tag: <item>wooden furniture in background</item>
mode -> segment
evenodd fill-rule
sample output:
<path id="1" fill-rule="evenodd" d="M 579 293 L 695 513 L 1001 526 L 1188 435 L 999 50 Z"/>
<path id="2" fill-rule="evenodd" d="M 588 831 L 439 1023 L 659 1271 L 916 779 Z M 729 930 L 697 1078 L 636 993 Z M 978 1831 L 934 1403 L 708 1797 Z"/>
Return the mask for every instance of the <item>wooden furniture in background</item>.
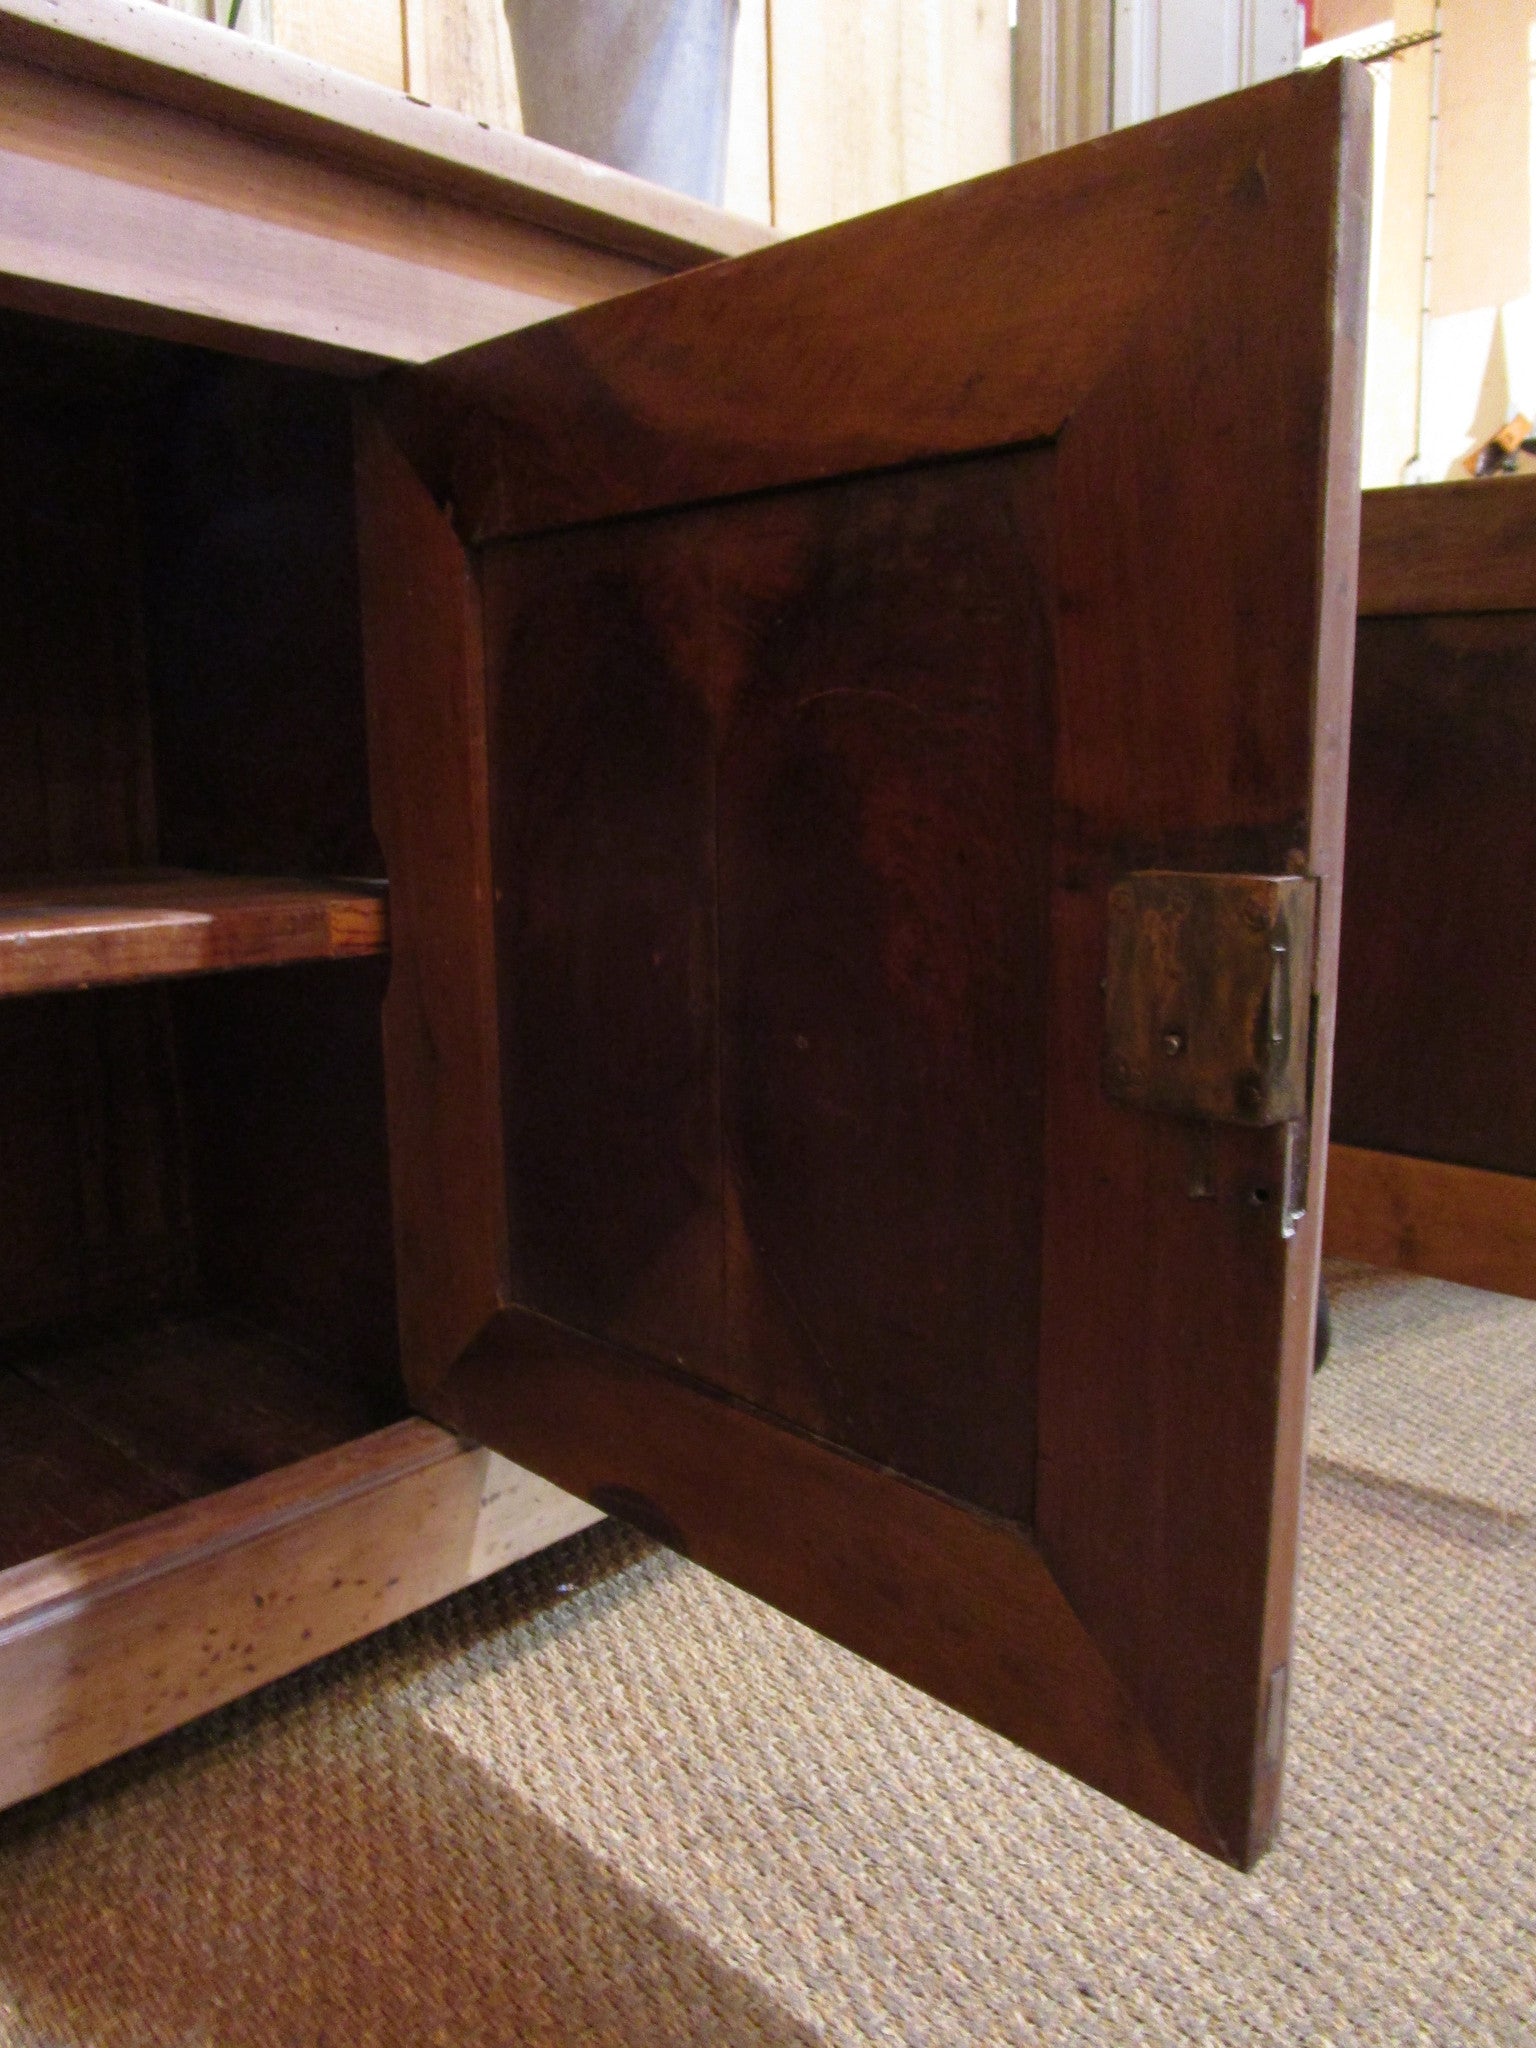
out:
<path id="1" fill-rule="evenodd" d="M 0 679 L 0 1804 L 27 1797 L 593 1520 L 594 1510 L 408 1412 L 397 1361 L 379 1017 L 388 914 L 368 800 L 347 382 L 382 361 L 413 361 L 765 240 L 759 228 L 147 5 L 19 0 L 0 7 L 0 319 L 0 585 L 7 625 Z"/>
<path id="2" fill-rule="evenodd" d="M 1326 1241 L 1329 1252 L 1536 1298 L 1536 915 L 1526 889 L 1536 890 L 1536 478 L 1507 477 L 1364 494 L 1345 899 Z"/>
<path id="3" fill-rule="evenodd" d="M 1283 1752 L 1305 1396 L 1312 1363 L 1322 1152 L 1288 1116 L 1149 1113 L 1118 1088 L 1104 992 L 1110 890 L 1127 869 L 1318 880 L 1321 928 L 1265 1030 L 1314 1011 L 1315 1113 L 1326 1124 L 1358 511 L 1357 407 L 1369 168 L 1367 81 L 1343 69 L 1286 80 L 387 377 L 359 397 L 359 509 L 375 816 L 391 880 L 392 978 L 384 1015 L 404 1375 L 416 1405 L 644 1528 L 1222 1856 L 1248 1864 L 1274 1828 Z M 1197 973 L 1161 1016 L 1158 1058 L 1192 1049 L 1212 987 Z M 1287 940 L 1246 895 L 1267 971 Z M 1228 1079 L 1240 1106 L 1253 1039 L 1243 1031 Z"/>

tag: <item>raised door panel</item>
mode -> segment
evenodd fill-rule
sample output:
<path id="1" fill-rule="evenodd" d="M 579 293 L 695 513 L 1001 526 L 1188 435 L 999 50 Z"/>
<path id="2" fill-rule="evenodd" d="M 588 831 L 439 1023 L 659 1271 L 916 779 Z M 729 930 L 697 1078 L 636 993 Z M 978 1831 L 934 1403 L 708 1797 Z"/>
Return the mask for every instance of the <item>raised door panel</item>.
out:
<path id="1" fill-rule="evenodd" d="M 1351 644 L 1368 111 L 1349 69 L 1291 80 L 762 252 L 384 381 L 359 402 L 359 472 L 376 814 L 390 869 L 393 968 L 386 1020 L 403 1347 L 421 1405 L 1033 1747 L 1215 1853 L 1246 1863 L 1272 1832 L 1280 1781 L 1321 1172 L 1302 1121 L 1200 1121 L 1136 1108 L 1105 1060 L 1109 893 L 1138 869 L 1318 879 L 1312 1114 L 1326 1119 Z"/>

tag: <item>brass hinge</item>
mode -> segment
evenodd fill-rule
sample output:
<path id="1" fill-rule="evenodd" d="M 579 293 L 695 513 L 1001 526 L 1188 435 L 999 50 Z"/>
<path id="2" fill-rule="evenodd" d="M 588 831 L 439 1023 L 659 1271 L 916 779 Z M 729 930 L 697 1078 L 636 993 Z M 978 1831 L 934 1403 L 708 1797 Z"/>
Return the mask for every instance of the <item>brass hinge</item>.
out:
<path id="1" fill-rule="evenodd" d="M 1309 877 L 1143 871 L 1122 876 L 1109 891 L 1104 1084 L 1111 1097 L 1138 1108 L 1187 1119 L 1266 1127 L 1299 1121 L 1308 1115 L 1317 882 Z"/>

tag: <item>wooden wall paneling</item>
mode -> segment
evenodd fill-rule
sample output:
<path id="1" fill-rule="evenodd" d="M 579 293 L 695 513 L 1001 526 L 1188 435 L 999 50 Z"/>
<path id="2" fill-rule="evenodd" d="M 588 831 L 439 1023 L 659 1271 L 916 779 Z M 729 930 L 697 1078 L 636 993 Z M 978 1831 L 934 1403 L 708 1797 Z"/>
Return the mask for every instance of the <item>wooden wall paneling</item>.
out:
<path id="1" fill-rule="evenodd" d="M 419 464 L 421 510 L 380 553 L 377 699 L 421 731 L 379 758 L 430 757 L 459 795 L 424 812 L 393 802 L 392 874 L 412 877 L 419 931 L 462 927 L 473 976 L 417 955 L 396 926 L 396 974 L 418 1011 L 451 997 L 477 1104 L 489 1068 L 513 1105 L 517 1008 L 529 983 L 506 958 L 517 920 L 545 916 L 560 892 L 522 871 L 515 798 L 497 843 L 494 895 L 430 820 L 477 809 L 484 771 L 473 747 L 441 748 L 442 706 L 475 702 L 478 657 L 456 626 L 409 659 L 393 651 L 387 566 L 395 554 L 440 559 L 444 617 L 461 608 L 451 551 L 428 535 L 439 502 L 482 556 L 494 673 L 528 680 L 521 641 L 498 641 L 493 587 L 521 534 L 584 561 L 598 541 L 553 530 L 650 510 L 632 545 L 643 552 L 690 504 L 725 537 L 744 513 L 703 502 L 898 466 L 919 503 L 927 458 L 1054 438 L 1047 464 L 1059 677 L 1052 771 L 1044 1263 L 1035 1530 L 985 1588 L 932 1570 L 934 1555 L 980 1562 L 973 1512 L 764 1414 L 761 1389 L 700 1373 L 687 1345 L 707 1340 L 704 1269 L 688 1327 L 620 1325 L 620 1344 L 555 1322 L 571 1298 L 520 1301 L 499 1259 L 524 1191 L 503 1169 L 514 1126 L 466 1112 L 446 1195 L 399 1220 L 401 1258 L 433 1310 L 407 1337 L 407 1375 L 432 1408 L 1017 1734 L 1237 1861 L 1255 1856 L 1273 1826 L 1283 1732 L 1303 1412 L 1311 1362 L 1320 1160 L 1314 1161 L 1308 1219 L 1289 1241 L 1278 1228 L 1285 1169 L 1277 1133 L 1214 1135 L 1215 1200 L 1192 1202 L 1184 1132 L 1107 1103 L 1098 1090 L 1105 884 L 1126 863 L 1314 869 L 1324 880 L 1319 1072 L 1326 1075 L 1358 521 L 1357 430 L 1368 192 L 1367 82 L 1338 70 L 1296 79 L 805 239 L 383 382 L 380 432 Z M 722 778 L 752 733 L 744 714 L 786 659 L 770 627 L 734 634 L 751 582 L 706 563 L 693 549 L 705 605 L 669 575 L 651 585 L 609 561 L 606 603 L 641 607 L 625 645 L 665 630 L 674 649 L 634 708 L 709 673 Z M 446 1240 L 439 1212 L 468 1185 L 501 1185 L 507 1221 L 475 1266 L 499 1307 L 455 1358 L 471 1299 L 456 1274 L 430 1275 Z M 942 771 L 890 800 L 886 907 L 871 912 L 902 960 L 903 831 L 923 845 Z M 942 1015 L 945 916 L 913 882 L 909 935 Z M 1060 1616 L 1035 1561 L 1045 1564 L 1119 1695 L 1060 1650 Z M 441 1079 L 402 1065 L 395 1115 L 432 1132 Z M 643 1008 L 683 940 L 682 923 L 625 986 Z M 1307 315 L 1263 324 L 1263 351 L 1235 345 L 1235 324 L 1281 299 Z M 769 548 L 759 570 L 795 621 L 800 577 Z M 931 666 L 916 642 L 889 651 L 898 695 Z M 499 1010 L 477 963 L 494 927 L 505 973 Z M 854 690 L 853 726 L 878 766 L 877 709 Z M 1032 1630 L 1045 1663 L 1027 1680 L 1004 1648 Z M 608 881 L 590 831 L 591 931 Z M 1127 1710 L 1167 1766 L 1148 1776 Z M 741 1160 L 725 1146 L 725 1233 Z M 643 731 L 624 774 L 663 756 Z M 401 485 L 364 480 L 397 519 Z M 1105 466 L 1101 418 L 1124 420 Z M 1050 1704 L 1051 1672 L 1084 1695 Z M 722 361 L 721 333 L 751 336 Z"/>
<path id="2" fill-rule="evenodd" d="M 173 993 L 185 1109 L 184 1122 L 202 1299 L 307 1349 L 315 1377 L 359 1387 L 381 1402 L 401 1402 L 385 1126 L 381 1010 L 387 973 L 383 961 L 317 965 L 181 985 Z"/>
<path id="3" fill-rule="evenodd" d="M 413 1419 L 214 1495 L 0 1573 L 0 1806 L 34 1795 L 470 1583 L 596 1519 L 592 1509 L 429 1424 Z"/>
<path id="4" fill-rule="evenodd" d="M 513 50 L 504 0 L 404 0 L 406 51 L 405 87 L 411 94 L 502 129 L 520 133 L 522 123 Z"/>
<path id="5" fill-rule="evenodd" d="M 406 83 L 405 28 L 403 0 L 291 0 L 270 0 L 272 41 L 291 52 L 391 88 L 403 89 Z M 453 6 L 456 0 L 438 0 L 440 5 Z"/>
<path id="6" fill-rule="evenodd" d="M 1392 15 L 1391 0 L 1315 0 L 1310 12 L 1313 31 L 1318 41 L 1326 42 L 1370 28 L 1383 28 L 1383 41 L 1392 35 Z"/>
<path id="7" fill-rule="evenodd" d="M 1114 124 L 1114 12 L 1112 0 L 1017 0 L 1013 56 L 1013 153 L 1021 161 L 1107 133 Z"/>
<path id="8" fill-rule="evenodd" d="M 1002 166 L 1011 160 L 1011 49 L 1004 0 L 982 0 L 957 8 L 940 0 L 878 0 L 852 9 L 830 0 L 773 0 L 768 15 L 775 224 L 796 233 Z"/>
<path id="9" fill-rule="evenodd" d="M 70 876 L 84 869 L 138 867 L 153 856 L 156 836 L 141 590 L 141 531 L 134 489 L 131 417 L 135 371 L 87 345 L 82 364 L 27 327 L 11 334 L 0 374 L 0 515 L 7 642 L 0 692 L 0 886 L 17 875 Z M 8 1080 L 0 1144 L 0 1251 L 6 1328 L 159 1296 L 185 1279 L 189 1253 L 169 1013 L 158 990 L 121 990 L 0 1007 Z"/>

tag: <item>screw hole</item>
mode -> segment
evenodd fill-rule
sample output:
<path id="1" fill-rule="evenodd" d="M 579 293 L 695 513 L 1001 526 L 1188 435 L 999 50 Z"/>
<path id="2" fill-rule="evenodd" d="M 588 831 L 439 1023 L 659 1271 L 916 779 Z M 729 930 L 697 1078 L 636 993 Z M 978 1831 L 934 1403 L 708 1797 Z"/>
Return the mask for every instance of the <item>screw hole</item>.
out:
<path id="1" fill-rule="evenodd" d="M 1250 1190 L 1249 1197 L 1250 1203 L 1255 1206 L 1262 1206 L 1267 1205 L 1271 1198 L 1271 1189 L 1266 1186 L 1255 1186 Z"/>

